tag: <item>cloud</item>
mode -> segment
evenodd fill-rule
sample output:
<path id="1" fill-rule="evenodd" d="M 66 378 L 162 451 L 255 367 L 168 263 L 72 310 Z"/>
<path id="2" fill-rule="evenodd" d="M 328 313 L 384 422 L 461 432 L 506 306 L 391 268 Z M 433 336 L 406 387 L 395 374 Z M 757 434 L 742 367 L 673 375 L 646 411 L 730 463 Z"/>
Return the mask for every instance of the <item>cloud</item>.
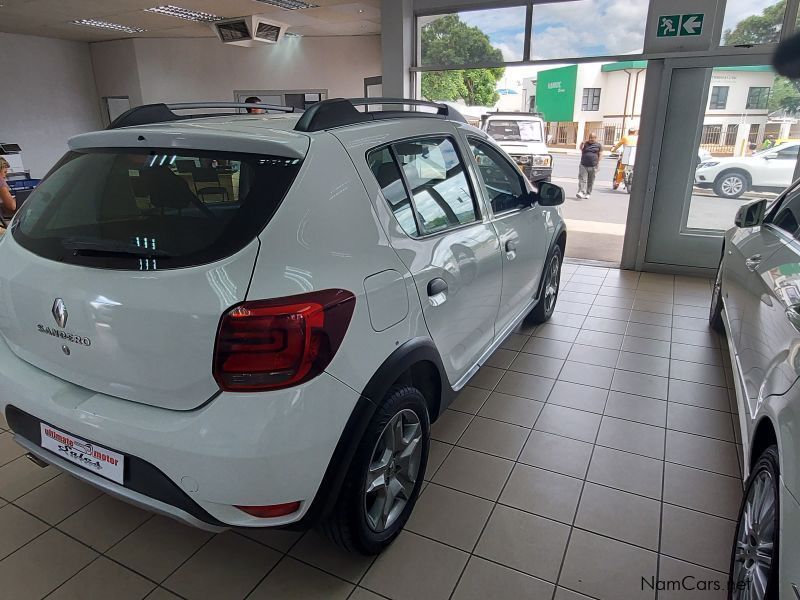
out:
<path id="1" fill-rule="evenodd" d="M 642 49 L 647 15 L 647 2 L 624 0 L 579 0 L 574 2 L 538 5 L 534 6 L 532 45 L 532 59 L 545 59 L 632 53 Z"/>

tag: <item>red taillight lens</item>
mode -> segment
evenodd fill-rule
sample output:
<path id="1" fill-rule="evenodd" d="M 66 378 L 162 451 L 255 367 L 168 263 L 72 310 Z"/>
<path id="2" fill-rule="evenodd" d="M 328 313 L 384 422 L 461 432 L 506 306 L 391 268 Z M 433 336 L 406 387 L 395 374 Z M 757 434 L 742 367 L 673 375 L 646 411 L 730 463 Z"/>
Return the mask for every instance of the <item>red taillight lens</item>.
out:
<path id="1" fill-rule="evenodd" d="M 296 512 L 300 506 L 300 501 L 282 504 L 263 506 L 237 506 L 235 507 L 250 515 L 259 518 L 273 518 L 287 515 Z"/>
<path id="2" fill-rule="evenodd" d="M 324 370 L 333 358 L 343 339 L 352 316 L 356 298 L 346 290 L 324 290 L 301 295 L 271 300 L 246 302 L 233 308 L 223 315 L 217 334 L 214 364 L 214 377 L 222 389 L 228 391 L 261 391 L 278 389 L 297 385 L 314 377 Z"/>

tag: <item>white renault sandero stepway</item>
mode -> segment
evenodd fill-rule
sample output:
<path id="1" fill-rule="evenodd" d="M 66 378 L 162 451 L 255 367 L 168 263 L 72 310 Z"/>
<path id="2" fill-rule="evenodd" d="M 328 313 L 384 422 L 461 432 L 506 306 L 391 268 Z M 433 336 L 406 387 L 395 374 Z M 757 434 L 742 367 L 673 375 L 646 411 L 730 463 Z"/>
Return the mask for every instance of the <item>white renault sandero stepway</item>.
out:
<path id="1" fill-rule="evenodd" d="M 299 115 L 275 106 L 272 114 L 178 117 L 177 109 L 242 108 L 237 105 L 146 105 L 123 115 L 105 131 L 81 135 L 21 209 L 0 244 L 0 404 L 16 440 L 37 460 L 52 464 L 120 498 L 204 528 L 320 525 L 343 548 L 376 554 L 397 535 L 408 518 L 422 483 L 429 449 L 429 427 L 480 366 L 523 319 L 548 320 L 556 303 L 566 231 L 558 209 L 564 191 L 544 182 L 535 190 L 496 143 L 445 106 L 407 100 L 381 99 L 376 113 L 357 110 L 368 101 L 327 100 Z"/>

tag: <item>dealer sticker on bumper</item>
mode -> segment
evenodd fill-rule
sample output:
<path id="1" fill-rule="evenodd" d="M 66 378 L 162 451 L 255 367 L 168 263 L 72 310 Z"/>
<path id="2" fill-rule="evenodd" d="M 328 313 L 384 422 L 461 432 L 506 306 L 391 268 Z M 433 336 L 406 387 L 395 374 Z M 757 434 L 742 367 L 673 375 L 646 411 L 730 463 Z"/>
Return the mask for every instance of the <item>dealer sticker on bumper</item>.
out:
<path id="1" fill-rule="evenodd" d="M 42 447 L 51 451 L 60 457 L 119 484 L 123 484 L 124 464 L 124 456 L 120 454 L 61 431 L 41 423 L 41 443 Z"/>

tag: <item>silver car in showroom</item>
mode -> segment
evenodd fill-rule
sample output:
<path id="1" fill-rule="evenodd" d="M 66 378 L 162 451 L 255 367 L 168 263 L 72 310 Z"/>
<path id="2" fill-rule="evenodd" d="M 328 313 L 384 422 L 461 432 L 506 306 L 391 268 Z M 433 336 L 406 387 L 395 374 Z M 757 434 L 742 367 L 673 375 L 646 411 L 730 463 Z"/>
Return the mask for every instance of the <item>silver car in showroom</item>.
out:
<path id="1" fill-rule="evenodd" d="M 735 226 L 725 234 L 722 256 L 714 287 L 710 316 L 711 327 L 727 335 L 733 369 L 742 437 L 746 484 L 732 549 L 730 599 L 800 599 L 800 423 L 800 224 L 800 181 L 771 204 L 765 199 L 742 206 L 736 217 Z"/>

